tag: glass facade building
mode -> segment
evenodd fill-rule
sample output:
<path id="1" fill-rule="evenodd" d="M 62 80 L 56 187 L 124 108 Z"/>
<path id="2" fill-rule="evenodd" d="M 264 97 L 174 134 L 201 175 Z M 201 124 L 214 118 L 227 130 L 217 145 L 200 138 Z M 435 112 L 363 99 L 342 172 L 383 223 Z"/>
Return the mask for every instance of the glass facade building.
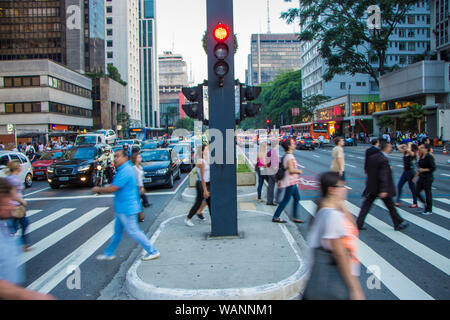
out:
<path id="1" fill-rule="evenodd" d="M 84 39 L 85 45 L 85 72 L 99 72 L 102 70 L 106 73 L 105 62 L 105 15 L 104 0 L 84 0 L 85 14 L 85 35 Z"/>

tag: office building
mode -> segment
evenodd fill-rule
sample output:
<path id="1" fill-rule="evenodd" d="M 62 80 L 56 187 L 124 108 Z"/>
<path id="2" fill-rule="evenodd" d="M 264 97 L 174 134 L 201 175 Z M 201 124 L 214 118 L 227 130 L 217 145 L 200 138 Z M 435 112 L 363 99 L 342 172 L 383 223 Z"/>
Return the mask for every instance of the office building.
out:
<path id="1" fill-rule="evenodd" d="M 91 93 L 92 83 L 91 79 L 65 66 L 46 59 L 35 60 L 9 61 L 0 61 L 0 135 L 7 135 L 7 124 L 14 124 L 18 136 L 32 134 L 32 136 L 43 140 L 56 131 L 77 133 L 92 129 L 93 124 L 92 115 L 92 98 Z M 3 136 L 1 140 L 6 141 Z"/>
<path id="2" fill-rule="evenodd" d="M 188 75 L 186 62 L 183 59 L 182 55 L 173 53 L 168 51 L 159 56 L 159 95 L 161 115 L 161 123 L 165 125 L 167 121 L 173 125 L 179 117 L 179 113 L 180 95 L 182 88 L 188 85 Z"/>
<path id="3" fill-rule="evenodd" d="M 159 127 L 159 96 L 158 73 L 158 62 L 156 42 L 156 23 L 155 16 L 156 8 L 155 0 L 140 0 L 139 7 L 139 34 L 140 40 L 139 51 L 140 57 L 140 83 L 141 105 L 141 110 L 142 122 L 145 127 Z"/>
<path id="4" fill-rule="evenodd" d="M 431 50 L 437 52 L 439 60 L 450 61 L 450 46 L 449 23 L 450 17 L 449 4 L 449 0 L 430 0 L 430 12 L 432 33 L 431 42 Z"/>
<path id="5" fill-rule="evenodd" d="M 105 69 L 104 52 L 104 11 L 103 0 L 73 0 L 43 1 L 23 0 L 19 1 L 8 0 L 1 1 L 0 20 L 0 61 L 31 59 L 51 59 L 81 73 L 87 72 L 97 72 Z"/>
<path id="6" fill-rule="evenodd" d="M 122 79 L 127 83 L 127 113 L 129 114 L 132 127 L 142 127 L 140 83 L 139 37 L 139 0 L 115 1 L 109 0 L 105 0 L 106 24 L 105 23 L 106 33 L 106 64 L 113 64 L 118 70 Z"/>
<path id="7" fill-rule="evenodd" d="M 252 34 L 251 39 L 251 52 L 248 58 L 248 68 L 246 72 L 246 82 L 250 85 L 259 85 L 263 83 L 271 81 L 283 70 L 297 70 L 301 68 L 300 59 L 301 56 L 300 52 L 301 48 L 300 43 L 296 34 Z"/>

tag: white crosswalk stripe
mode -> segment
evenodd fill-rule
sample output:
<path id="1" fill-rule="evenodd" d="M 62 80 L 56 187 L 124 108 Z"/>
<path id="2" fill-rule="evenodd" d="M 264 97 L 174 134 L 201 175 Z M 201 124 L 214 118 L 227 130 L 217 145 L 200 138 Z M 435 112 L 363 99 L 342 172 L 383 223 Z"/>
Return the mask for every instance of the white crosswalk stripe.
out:
<path id="1" fill-rule="evenodd" d="M 424 229 L 437 235 L 447 240 L 450 240 L 450 230 L 447 229 L 439 226 L 419 217 L 416 216 L 402 209 L 398 208 L 397 209 L 398 213 L 405 219 Z M 380 207 L 384 208 L 384 205 L 381 200 L 377 200 L 373 203 Z"/>
<path id="2" fill-rule="evenodd" d="M 381 271 L 381 276 L 379 280 L 394 294 L 400 299 L 415 300 L 434 300 L 433 297 L 428 294 L 418 286 L 411 280 L 404 275 L 397 269 L 390 264 L 382 257 L 367 245 L 367 244 L 360 240 L 359 243 L 359 259 L 362 264 L 367 267 L 375 265 L 379 267 Z M 311 201 L 306 200 L 301 202 L 301 205 L 312 215 L 314 215 L 316 205 Z"/>
<path id="3" fill-rule="evenodd" d="M 27 230 L 30 233 L 58 219 L 71 212 L 75 210 L 75 208 L 65 208 L 59 210 L 52 214 L 41 219 L 36 222 L 30 224 Z"/>
<path id="4" fill-rule="evenodd" d="M 23 253 L 20 258 L 20 264 L 23 264 L 35 257 L 64 238 L 108 209 L 108 207 L 99 207 L 91 210 L 77 219 L 68 224 L 40 241 L 36 243 L 31 246 L 31 251 Z"/>
<path id="5" fill-rule="evenodd" d="M 43 211 L 44 210 L 27 210 L 26 212 L 26 216 L 29 217 L 30 217 L 34 215 Z"/>

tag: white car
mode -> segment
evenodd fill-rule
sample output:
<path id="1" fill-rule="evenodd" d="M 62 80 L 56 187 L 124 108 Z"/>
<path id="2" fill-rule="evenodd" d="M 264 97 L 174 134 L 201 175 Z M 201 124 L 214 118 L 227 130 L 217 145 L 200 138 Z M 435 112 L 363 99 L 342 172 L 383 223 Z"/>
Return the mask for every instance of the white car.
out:
<path id="1" fill-rule="evenodd" d="M 102 134 L 93 133 L 89 133 L 87 134 L 81 134 L 77 136 L 75 142 L 75 146 L 77 146 L 87 144 L 106 144 L 106 137 Z"/>
<path id="2" fill-rule="evenodd" d="M 27 157 L 23 154 L 19 152 L 9 151 L 0 151 L 0 177 L 6 177 L 6 167 L 9 162 L 13 160 L 19 160 L 22 166 L 22 170 L 20 173 L 19 177 L 24 183 L 26 188 L 31 187 L 33 182 L 33 172 L 31 163 Z"/>
<path id="3" fill-rule="evenodd" d="M 101 130 L 97 130 L 96 133 L 101 134 L 103 134 L 106 138 L 106 143 L 109 144 L 113 144 L 115 143 L 117 139 L 117 135 L 116 134 L 113 130 L 109 129 L 103 129 Z"/>

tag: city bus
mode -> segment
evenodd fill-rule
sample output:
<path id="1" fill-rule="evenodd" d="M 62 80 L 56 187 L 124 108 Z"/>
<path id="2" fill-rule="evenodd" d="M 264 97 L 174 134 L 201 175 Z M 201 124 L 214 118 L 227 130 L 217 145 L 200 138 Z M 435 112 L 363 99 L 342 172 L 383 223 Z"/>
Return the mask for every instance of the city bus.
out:
<path id="1" fill-rule="evenodd" d="M 161 136 L 163 136 L 167 129 L 163 128 L 148 128 L 142 127 L 140 128 L 130 128 L 128 132 L 128 135 L 130 139 L 137 139 L 142 141 L 147 140 Z"/>
<path id="2" fill-rule="evenodd" d="M 318 137 L 322 135 L 326 141 L 330 139 L 330 128 L 327 122 L 307 122 L 305 123 L 295 124 L 282 126 L 281 129 L 283 133 L 289 135 L 291 131 L 292 126 L 292 135 L 303 136 L 308 136 L 314 139 L 318 139 Z"/>

